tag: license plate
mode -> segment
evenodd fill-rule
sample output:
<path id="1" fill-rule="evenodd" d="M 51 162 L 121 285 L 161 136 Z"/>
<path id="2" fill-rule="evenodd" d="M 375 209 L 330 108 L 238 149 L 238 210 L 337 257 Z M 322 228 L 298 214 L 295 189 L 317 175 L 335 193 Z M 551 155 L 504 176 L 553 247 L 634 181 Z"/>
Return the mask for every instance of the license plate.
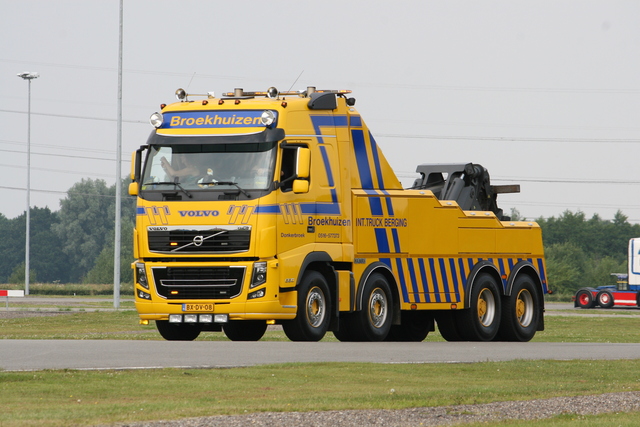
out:
<path id="1" fill-rule="evenodd" d="M 212 303 L 208 303 L 204 304 L 182 304 L 182 311 L 185 312 L 213 312 L 214 310 L 214 304 Z"/>

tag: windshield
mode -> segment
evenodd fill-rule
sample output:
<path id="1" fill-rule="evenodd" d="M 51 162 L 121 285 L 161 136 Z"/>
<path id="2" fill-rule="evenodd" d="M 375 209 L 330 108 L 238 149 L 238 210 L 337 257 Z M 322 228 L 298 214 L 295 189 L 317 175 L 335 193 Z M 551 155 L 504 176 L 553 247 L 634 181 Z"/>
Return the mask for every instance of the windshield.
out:
<path id="1" fill-rule="evenodd" d="M 275 143 L 218 144 L 186 144 L 162 146 L 158 145 L 151 145 L 145 164 L 141 190 L 174 190 L 176 186 L 188 191 L 197 190 L 207 191 L 224 189 L 261 190 L 267 190 L 273 180 L 275 160 Z"/>

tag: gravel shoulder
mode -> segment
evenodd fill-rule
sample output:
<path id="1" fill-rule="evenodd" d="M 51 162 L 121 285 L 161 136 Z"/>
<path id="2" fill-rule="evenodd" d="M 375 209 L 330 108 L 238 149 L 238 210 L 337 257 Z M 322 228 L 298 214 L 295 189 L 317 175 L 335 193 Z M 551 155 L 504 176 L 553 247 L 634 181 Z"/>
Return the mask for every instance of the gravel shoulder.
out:
<path id="1" fill-rule="evenodd" d="M 496 402 L 487 404 L 413 408 L 401 410 L 352 410 L 338 411 L 277 413 L 273 412 L 257 413 L 235 416 L 221 416 L 190 418 L 172 421 L 163 421 L 116 425 L 122 427 L 237 427 L 250 425 L 260 427 L 274 426 L 291 427 L 303 425 L 313 427 L 332 427 L 336 425 L 350 427 L 375 426 L 397 427 L 414 426 L 447 426 L 471 423 L 491 423 L 506 420 L 538 420 L 565 414 L 573 414 L 577 416 L 594 415 L 606 413 L 629 412 L 640 411 L 640 392 L 626 392 L 587 396 L 563 397 L 525 401 Z"/>

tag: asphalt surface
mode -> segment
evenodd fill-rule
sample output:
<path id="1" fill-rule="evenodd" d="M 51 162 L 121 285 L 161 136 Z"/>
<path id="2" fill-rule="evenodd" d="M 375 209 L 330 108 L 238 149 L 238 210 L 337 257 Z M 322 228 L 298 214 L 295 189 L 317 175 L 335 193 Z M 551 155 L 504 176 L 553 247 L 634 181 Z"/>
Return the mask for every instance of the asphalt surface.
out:
<path id="1" fill-rule="evenodd" d="M 483 343 L 462 342 L 454 343 L 443 342 L 403 343 L 351 343 L 329 342 L 311 343 L 289 342 L 233 342 L 205 341 L 183 342 L 112 340 L 0 340 L 0 369 L 9 370 L 72 369 L 135 369 L 169 367 L 196 368 L 232 367 L 295 362 L 363 362 L 386 363 L 467 363 L 489 361 L 505 361 L 519 359 L 548 359 L 558 360 L 581 359 L 602 359 L 607 360 L 640 358 L 640 344 L 614 343 L 506 343 L 499 342 Z"/>
<path id="2" fill-rule="evenodd" d="M 355 343 L 325 342 L 315 343 L 258 341 L 254 342 L 202 341 L 186 342 L 118 340 L 10 340 L 0 339 L 0 369 L 10 371 L 52 369 L 142 369 L 168 367 L 193 368 L 214 368 L 248 366 L 297 362 L 362 362 L 385 363 L 470 363 L 488 361 L 504 361 L 520 359 L 541 360 L 599 359 L 607 360 L 640 358 L 640 343 L 510 343 L 502 342 L 480 343 L 465 342 L 377 343 Z M 580 310 L 569 313 L 548 310 L 547 315 L 580 315 Z M 554 305 L 555 310 L 570 310 L 573 305 Z M 55 299 L 56 306 L 61 303 L 60 299 Z M 78 303 L 79 299 L 74 299 L 68 302 Z M 82 302 L 91 302 L 90 298 Z"/>

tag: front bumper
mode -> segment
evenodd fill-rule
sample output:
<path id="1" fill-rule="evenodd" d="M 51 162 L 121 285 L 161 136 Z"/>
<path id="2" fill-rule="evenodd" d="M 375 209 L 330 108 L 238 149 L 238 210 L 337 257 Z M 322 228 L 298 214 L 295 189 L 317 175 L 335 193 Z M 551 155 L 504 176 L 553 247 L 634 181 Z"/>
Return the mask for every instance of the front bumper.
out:
<path id="1" fill-rule="evenodd" d="M 255 262 L 238 263 L 232 266 L 220 263 L 175 263 L 137 262 L 132 265 L 136 273 L 135 296 L 135 305 L 141 320 L 168 320 L 170 315 L 196 314 L 227 315 L 228 320 L 276 320 L 293 319 L 296 315 L 296 304 L 297 296 L 295 291 L 281 293 L 279 287 L 278 261 L 267 261 L 266 279 L 252 288 Z M 243 270 L 243 274 L 234 276 L 236 280 L 241 280 L 241 284 L 229 283 L 229 278 L 221 278 L 210 272 L 223 269 Z"/>

